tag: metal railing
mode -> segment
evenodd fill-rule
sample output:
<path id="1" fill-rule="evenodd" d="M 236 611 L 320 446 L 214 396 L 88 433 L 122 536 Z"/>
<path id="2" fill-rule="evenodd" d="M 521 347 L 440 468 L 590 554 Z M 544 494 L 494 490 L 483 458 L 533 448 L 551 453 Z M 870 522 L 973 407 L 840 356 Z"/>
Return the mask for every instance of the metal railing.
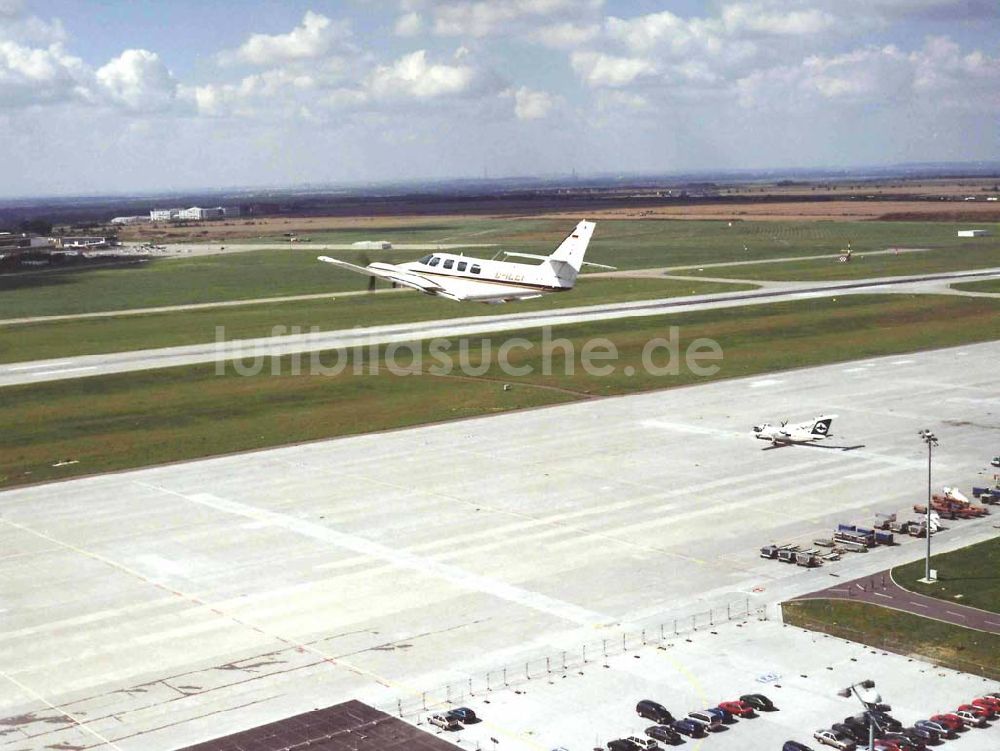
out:
<path id="1" fill-rule="evenodd" d="M 496 667 L 483 673 L 473 674 L 437 687 L 380 704 L 381 710 L 399 717 L 413 717 L 445 710 L 450 707 L 484 698 L 494 692 L 514 689 L 531 681 L 558 677 L 572 671 L 595 665 L 606 665 L 609 658 L 652 646 L 663 646 L 675 637 L 707 629 L 735 620 L 768 620 L 766 608 L 752 608 L 749 597 L 737 602 L 656 622 L 651 625 L 630 630 L 622 630 L 597 640 L 589 641 L 564 650 Z"/>

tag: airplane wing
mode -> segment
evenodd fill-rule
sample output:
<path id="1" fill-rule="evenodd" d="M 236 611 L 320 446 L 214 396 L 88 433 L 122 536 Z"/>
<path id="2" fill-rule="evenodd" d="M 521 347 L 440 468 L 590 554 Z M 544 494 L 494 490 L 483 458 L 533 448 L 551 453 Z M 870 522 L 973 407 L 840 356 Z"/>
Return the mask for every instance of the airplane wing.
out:
<path id="1" fill-rule="evenodd" d="M 382 264 L 382 268 L 364 267 L 347 262 L 321 255 L 318 260 L 338 266 L 359 274 L 379 278 L 429 294 L 436 294 L 442 290 L 440 286 L 422 276 L 404 271 L 388 264 Z"/>

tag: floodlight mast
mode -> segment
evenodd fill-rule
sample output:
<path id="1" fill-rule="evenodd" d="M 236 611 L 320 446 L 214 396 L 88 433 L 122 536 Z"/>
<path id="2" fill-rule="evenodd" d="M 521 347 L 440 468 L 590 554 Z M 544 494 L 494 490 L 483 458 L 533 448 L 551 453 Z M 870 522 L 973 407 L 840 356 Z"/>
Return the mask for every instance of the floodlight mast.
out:
<path id="1" fill-rule="evenodd" d="M 927 429 L 923 429 L 917 433 L 923 441 L 927 444 L 928 452 L 927 479 L 927 499 L 925 528 L 926 540 L 925 574 L 924 581 L 929 583 L 931 580 L 930 560 L 931 556 L 931 508 L 932 492 L 931 471 L 932 453 L 933 447 L 938 445 L 938 441 L 934 433 Z"/>
<path id="2" fill-rule="evenodd" d="M 837 692 L 839 696 L 849 698 L 852 694 L 857 697 L 864 707 L 864 714 L 867 720 L 869 734 L 868 751 L 874 751 L 875 731 L 877 727 L 881 733 L 882 729 L 875 718 L 872 713 L 872 706 L 881 704 L 881 696 L 876 693 L 874 696 L 870 696 L 871 701 L 864 699 L 858 690 L 858 688 L 869 690 L 873 689 L 875 685 L 874 681 L 870 679 L 866 679 Z"/>

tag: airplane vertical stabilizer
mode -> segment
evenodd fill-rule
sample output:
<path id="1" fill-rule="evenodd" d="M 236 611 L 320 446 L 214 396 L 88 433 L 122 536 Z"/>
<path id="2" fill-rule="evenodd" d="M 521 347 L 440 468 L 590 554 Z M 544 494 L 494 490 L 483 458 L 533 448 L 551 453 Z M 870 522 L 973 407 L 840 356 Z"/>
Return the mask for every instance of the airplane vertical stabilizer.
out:
<path id="1" fill-rule="evenodd" d="M 583 264 L 586 251 L 595 227 L 595 223 L 587 221 L 580 221 L 571 234 L 567 236 L 556 250 L 549 256 L 549 260 L 556 266 L 558 275 L 562 278 L 574 279 Z M 565 273 L 572 269 L 571 274 Z"/>

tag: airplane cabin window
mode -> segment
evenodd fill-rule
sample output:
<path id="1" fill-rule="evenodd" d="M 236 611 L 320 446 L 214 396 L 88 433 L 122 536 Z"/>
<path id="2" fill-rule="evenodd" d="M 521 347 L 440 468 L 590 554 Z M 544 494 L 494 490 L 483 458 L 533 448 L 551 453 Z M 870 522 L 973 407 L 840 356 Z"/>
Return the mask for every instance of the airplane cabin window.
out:
<path id="1" fill-rule="evenodd" d="M 426 255 L 418 260 L 418 263 L 425 265 L 429 265 L 431 260 L 433 256 L 431 255 Z"/>
<path id="2" fill-rule="evenodd" d="M 457 269 L 459 271 L 465 271 L 467 266 L 467 262 L 458 262 Z"/>
<path id="3" fill-rule="evenodd" d="M 443 267 L 446 269 L 450 269 L 453 267 L 454 263 L 454 259 L 448 259 L 444 261 Z"/>
<path id="4" fill-rule="evenodd" d="M 439 257 L 434 256 L 430 261 L 429 265 L 433 267 L 438 265 L 440 261 Z"/>
<path id="5" fill-rule="evenodd" d="M 477 264 L 473 264 L 470 269 L 471 273 L 476 274 L 480 274 L 481 272 L 481 267 Z"/>

